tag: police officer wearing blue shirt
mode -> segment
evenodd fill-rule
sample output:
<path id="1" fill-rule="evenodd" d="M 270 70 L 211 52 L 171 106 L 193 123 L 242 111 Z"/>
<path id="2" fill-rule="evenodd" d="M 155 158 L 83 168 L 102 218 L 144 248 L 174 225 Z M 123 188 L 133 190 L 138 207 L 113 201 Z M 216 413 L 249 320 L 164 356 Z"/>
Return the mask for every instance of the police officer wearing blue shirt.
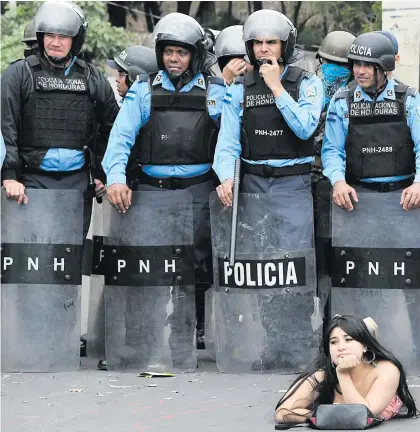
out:
<path id="1" fill-rule="evenodd" d="M 325 175 L 329 178 L 333 187 L 333 200 L 336 205 L 344 209 L 353 210 L 353 201 L 358 202 L 357 190 L 376 191 L 384 192 L 402 190 L 400 203 L 405 211 L 420 208 L 420 96 L 415 89 L 387 78 L 387 73 L 395 69 L 395 54 L 391 42 L 381 33 L 366 33 L 355 39 L 348 56 L 357 84 L 342 90 L 336 94 L 329 107 L 322 153 L 322 160 Z"/>
<path id="2" fill-rule="evenodd" d="M 127 175 L 130 169 L 126 166 L 130 152 L 135 167 L 142 167 L 138 175 L 138 185 L 133 183 L 133 188 L 144 191 L 187 189 L 193 195 L 194 218 L 195 223 L 194 244 L 197 313 L 199 322 L 197 327 L 201 332 L 204 327 L 204 290 L 211 285 L 212 275 L 209 212 L 209 194 L 214 188 L 214 181 L 211 171 L 211 167 L 217 136 L 217 127 L 215 122 L 220 116 L 221 101 L 211 94 L 211 87 L 207 89 L 207 77 L 202 73 L 208 63 L 205 34 L 198 22 L 185 14 L 173 13 L 161 18 L 155 30 L 157 63 L 161 71 L 140 82 L 136 82 L 129 90 L 113 127 L 103 163 L 107 178 L 109 202 L 123 213 L 129 209 L 132 191 L 127 185 Z M 202 110 L 197 108 L 198 98 L 203 98 Z M 206 91 L 208 100 L 216 101 L 211 104 L 206 102 Z"/>
<path id="3" fill-rule="evenodd" d="M 321 79 L 291 64 L 299 57 L 295 47 L 297 32 L 290 20 L 278 11 L 270 10 L 260 10 L 250 15 L 244 24 L 243 33 L 247 54 L 254 69 L 230 86 L 225 96 L 222 112 L 221 125 L 213 167 L 222 183 L 216 190 L 223 205 L 232 205 L 232 193 L 234 166 L 237 158 L 241 156 L 244 175 L 241 184 L 241 192 L 254 193 L 299 192 L 299 203 L 303 200 L 312 201 L 310 171 L 314 156 L 313 142 L 310 138 L 317 127 L 324 100 Z M 267 343 L 261 358 L 253 362 L 251 367 L 255 370 L 291 367 L 287 362 L 288 353 L 280 351 L 278 332 L 280 326 L 278 305 L 269 292 L 263 292 L 262 297 L 262 321 L 267 337 Z M 290 217 L 301 229 L 290 233 L 290 244 L 304 244 L 313 247 L 313 222 L 307 218 L 307 213 L 290 210 Z M 281 325 L 284 347 L 296 340 L 296 332 L 288 322 Z M 289 308 L 302 308 L 298 302 L 290 302 Z M 288 202 L 282 202 L 278 204 L 284 209 L 289 209 Z M 293 205 L 294 193 L 289 197 Z"/>
<path id="4" fill-rule="evenodd" d="M 242 182 L 242 192 L 274 191 L 278 188 L 301 189 L 303 184 L 306 189 L 310 190 L 311 186 L 310 174 L 311 164 L 314 160 L 314 149 L 310 138 L 317 126 L 324 102 L 322 83 L 320 79 L 298 67 L 290 66 L 296 60 L 295 53 L 296 30 L 290 21 L 281 13 L 273 10 L 261 10 L 250 15 L 244 25 L 243 34 L 248 56 L 255 70 L 246 74 L 242 83 L 237 79 L 226 94 L 222 111 L 221 125 L 213 167 L 222 184 L 216 189 L 223 204 L 231 206 L 234 166 L 235 161 L 240 155 L 243 161 L 244 178 Z"/>
<path id="5" fill-rule="evenodd" d="M 103 154 L 110 129 L 118 112 L 118 107 L 110 84 L 97 68 L 78 59 L 88 29 L 82 9 L 70 2 L 49 2 L 42 3 L 34 18 L 35 26 L 40 52 L 14 63 L 7 68 L 2 77 L 1 106 L 1 127 L 7 150 L 5 162 L 2 171 L 2 183 L 8 198 L 17 200 L 19 204 L 28 202 L 24 188 L 49 189 L 75 189 L 85 194 L 84 211 L 84 235 L 88 232 L 92 203 L 92 194 L 87 193 L 89 181 L 83 148 L 88 147 L 93 154 L 92 162 Z M 97 160 L 96 168 L 92 168 L 97 194 L 105 192 L 104 175 Z"/>

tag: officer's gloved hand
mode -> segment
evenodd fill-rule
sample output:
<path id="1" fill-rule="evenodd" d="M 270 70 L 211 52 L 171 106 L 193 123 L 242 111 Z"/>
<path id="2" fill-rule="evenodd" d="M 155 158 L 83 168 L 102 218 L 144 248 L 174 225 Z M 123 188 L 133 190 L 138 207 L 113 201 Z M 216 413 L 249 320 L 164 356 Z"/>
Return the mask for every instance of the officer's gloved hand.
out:
<path id="1" fill-rule="evenodd" d="M 19 203 L 17 204 L 23 204 L 21 203 L 27 204 L 28 202 L 28 198 L 25 193 L 25 186 L 21 183 L 15 180 L 3 180 L 3 188 L 5 189 L 6 193 L 6 197 L 9 199 L 15 200 Z"/>
<path id="2" fill-rule="evenodd" d="M 352 199 L 354 202 L 358 202 L 358 198 L 355 189 L 347 184 L 345 180 L 341 180 L 334 183 L 333 194 L 333 200 L 336 205 L 341 208 L 349 211 L 353 210 L 353 206 Z"/>
<path id="3" fill-rule="evenodd" d="M 216 188 L 220 201 L 221 200 L 222 204 L 228 206 L 232 206 L 233 198 L 233 179 L 226 179 L 223 183 Z"/>
<path id="4" fill-rule="evenodd" d="M 403 190 L 400 203 L 406 211 L 410 210 L 419 209 L 420 207 L 420 183 L 413 183 L 411 186 Z"/>
<path id="5" fill-rule="evenodd" d="M 107 187 L 107 192 L 109 201 L 116 209 L 125 214 L 131 204 L 132 190 L 128 188 L 128 185 L 115 183 Z"/>

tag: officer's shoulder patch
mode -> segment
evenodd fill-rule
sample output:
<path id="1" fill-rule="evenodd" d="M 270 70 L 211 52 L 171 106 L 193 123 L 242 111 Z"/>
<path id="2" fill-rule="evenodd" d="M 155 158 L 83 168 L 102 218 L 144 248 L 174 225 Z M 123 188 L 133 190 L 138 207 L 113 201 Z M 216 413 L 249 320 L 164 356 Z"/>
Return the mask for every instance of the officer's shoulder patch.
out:
<path id="1" fill-rule="evenodd" d="M 315 103 L 318 98 L 319 95 L 318 92 L 316 85 L 310 85 L 305 89 L 304 94 L 305 99 L 312 104 Z"/>

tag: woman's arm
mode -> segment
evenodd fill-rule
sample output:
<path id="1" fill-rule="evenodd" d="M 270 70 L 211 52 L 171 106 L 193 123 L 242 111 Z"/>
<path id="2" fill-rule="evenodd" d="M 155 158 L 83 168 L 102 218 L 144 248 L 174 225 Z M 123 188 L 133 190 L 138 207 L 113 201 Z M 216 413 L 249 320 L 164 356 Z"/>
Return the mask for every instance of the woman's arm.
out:
<path id="1" fill-rule="evenodd" d="M 317 395 L 314 391 L 314 383 L 323 381 L 324 374 L 322 371 L 318 371 L 313 375 L 302 382 L 297 383 L 287 391 L 284 397 L 285 401 L 280 404 L 276 410 L 275 418 L 277 423 L 301 423 L 305 422 L 307 417 L 313 412 L 308 409 Z"/>
<path id="2" fill-rule="evenodd" d="M 359 393 L 354 384 L 348 371 L 346 372 L 337 373 L 337 375 L 343 397 L 346 404 L 362 404 L 368 407 L 373 414 L 377 416 L 381 414 L 388 406 L 397 391 L 400 377 L 400 373 L 397 367 L 390 362 L 382 362 L 378 367 L 378 376 L 374 382 L 365 398 Z"/>

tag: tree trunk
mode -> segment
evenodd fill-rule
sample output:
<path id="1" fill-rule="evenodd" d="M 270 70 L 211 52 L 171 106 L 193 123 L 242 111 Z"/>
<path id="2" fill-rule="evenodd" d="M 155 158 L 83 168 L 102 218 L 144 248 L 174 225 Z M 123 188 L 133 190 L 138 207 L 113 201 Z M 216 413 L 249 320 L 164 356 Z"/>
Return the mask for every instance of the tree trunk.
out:
<path id="1" fill-rule="evenodd" d="M 205 24 L 209 21 L 209 17 L 214 16 L 216 12 L 215 9 L 215 2 L 213 1 L 201 1 L 196 14 L 196 20 L 204 27 L 208 26 Z"/>
<path id="2" fill-rule="evenodd" d="M 107 7 L 109 16 L 109 22 L 110 22 L 112 26 L 125 28 L 126 26 L 126 21 L 127 11 L 125 8 L 112 4 L 107 3 Z M 118 2 L 122 5 L 127 2 Z"/>
<path id="3" fill-rule="evenodd" d="M 262 3 L 264 2 L 260 1 L 254 1 L 252 2 L 253 4 L 253 10 L 254 12 L 262 9 L 263 7 Z"/>
<path id="4" fill-rule="evenodd" d="M 161 15 L 160 7 L 158 2 L 156 1 L 145 1 L 143 2 L 144 6 L 145 15 L 148 31 L 149 33 L 153 32 L 155 26 L 159 20 L 159 18 Z"/>
<path id="5" fill-rule="evenodd" d="M 177 11 L 178 13 L 182 13 L 188 15 L 189 15 L 192 2 L 193 1 L 178 1 L 177 4 Z"/>

